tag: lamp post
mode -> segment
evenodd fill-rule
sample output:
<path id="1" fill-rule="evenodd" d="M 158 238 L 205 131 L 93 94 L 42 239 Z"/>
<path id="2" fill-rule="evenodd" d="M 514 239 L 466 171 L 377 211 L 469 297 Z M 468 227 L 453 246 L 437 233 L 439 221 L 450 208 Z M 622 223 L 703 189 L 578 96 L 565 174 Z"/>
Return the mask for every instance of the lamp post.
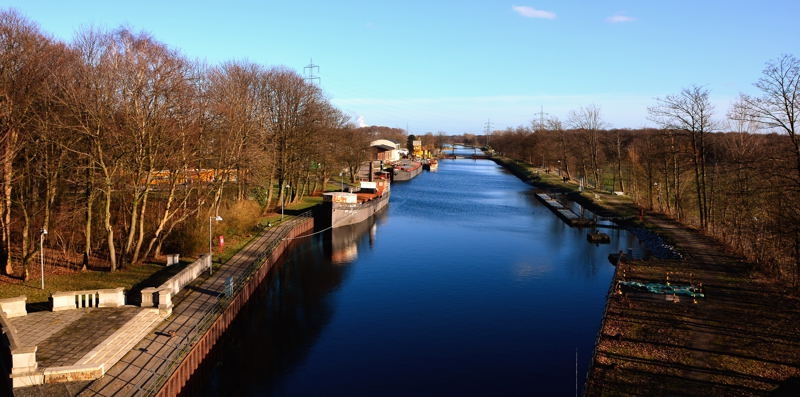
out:
<path id="1" fill-rule="evenodd" d="M 43 242 L 45 237 L 48 233 L 46 229 L 42 228 L 40 232 L 40 260 L 41 282 L 41 288 L 43 291 L 44 287 L 44 263 Z"/>
<path id="2" fill-rule="evenodd" d="M 209 252 L 208 250 L 209 256 L 209 275 L 213 275 L 212 268 L 213 270 L 212 257 L 213 259 L 212 242 L 213 237 L 212 230 L 212 225 L 213 227 L 212 221 L 216 221 L 219 222 L 223 220 L 222 216 L 217 215 L 209 218 Z"/>

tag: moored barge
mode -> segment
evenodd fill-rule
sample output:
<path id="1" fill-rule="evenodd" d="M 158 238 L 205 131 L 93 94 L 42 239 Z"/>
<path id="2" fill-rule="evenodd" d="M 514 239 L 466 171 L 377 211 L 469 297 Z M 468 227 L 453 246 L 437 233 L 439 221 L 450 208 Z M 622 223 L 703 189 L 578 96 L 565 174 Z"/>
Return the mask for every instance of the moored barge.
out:
<path id="1" fill-rule="evenodd" d="M 385 179 L 378 179 L 374 181 L 361 181 L 359 188 L 356 192 L 328 192 L 323 194 L 323 200 L 321 212 L 322 220 L 328 226 L 334 228 L 361 222 L 385 208 L 390 198 L 390 182 Z"/>
<path id="2" fill-rule="evenodd" d="M 409 160 L 403 160 L 393 166 L 393 181 L 404 181 L 411 180 L 422 172 L 423 168 L 422 163 L 417 161 Z"/>

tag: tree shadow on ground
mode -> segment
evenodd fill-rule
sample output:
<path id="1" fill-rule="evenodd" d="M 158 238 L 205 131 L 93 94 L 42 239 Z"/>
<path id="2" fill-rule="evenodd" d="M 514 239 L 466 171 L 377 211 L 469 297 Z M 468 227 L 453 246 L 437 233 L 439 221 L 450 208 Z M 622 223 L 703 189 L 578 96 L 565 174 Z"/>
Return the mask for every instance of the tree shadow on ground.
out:
<path id="1" fill-rule="evenodd" d="M 193 262 L 185 261 L 181 261 L 178 263 L 170 266 L 166 266 L 162 269 L 143 280 L 132 286 L 126 295 L 126 302 L 130 305 L 141 305 L 141 292 L 144 288 L 153 287 L 157 287 L 163 284 L 172 277 L 173 277 Z"/>
<path id="2" fill-rule="evenodd" d="M 793 397 L 800 396 L 800 377 L 793 377 L 786 380 L 779 385 L 776 389 L 771 392 L 770 396 L 775 397 Z"/>

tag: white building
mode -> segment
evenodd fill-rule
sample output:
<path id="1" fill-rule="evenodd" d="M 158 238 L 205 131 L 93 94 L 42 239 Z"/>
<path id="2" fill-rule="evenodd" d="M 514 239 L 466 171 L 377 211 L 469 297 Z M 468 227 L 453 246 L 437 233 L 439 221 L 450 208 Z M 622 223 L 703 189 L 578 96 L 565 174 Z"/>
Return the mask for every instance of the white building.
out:
<path id="1" fill-rule="evenodd" d="M 399 149 L 399 144 L 384 139 L 381 139 L 370 142 L 370 147 L 373 153 L 372 160 L 380 160 L 388 162 L 397 161 L 401 159 L 401 151 L 405 149 Z"/>

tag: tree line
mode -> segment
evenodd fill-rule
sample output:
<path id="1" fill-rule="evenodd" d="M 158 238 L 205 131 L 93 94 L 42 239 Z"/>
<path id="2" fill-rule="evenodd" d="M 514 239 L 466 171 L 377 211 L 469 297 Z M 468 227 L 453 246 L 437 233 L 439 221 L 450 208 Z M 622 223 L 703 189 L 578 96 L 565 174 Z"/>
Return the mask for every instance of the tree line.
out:
<path id="1" fill-rule="evenodd" d="M 756 95 L 741 95 L 721 116 L 711 103 L 709 89 L 694 84 L 675 94 L 656 99 L 648 109 L 649 119 L 659 127 L 634 130 L 606 128 L 598 106 L 592 105 L 573 110 L 563 122 L 555 117 L 534 121 L 529 125 L 492 132 L 490 137 L 491 147 L 507 156 L 550 170 L 587 187 L 625 193 L 643 208 L 665 213 L 718 239 L 757 264 L 760 271 L 800 286 L 800 139 L 797 128 L 800 117 L 800 59 L 792 55 L 783 55 L 767 62 L 760 77 L 755 81 Z"/>
<path id="2" fill-rule="evenodd" d="M 346 174 L 354 182 L 360 163 L 369 157 L 369 141 L 382 138 L 404 143 L 407 137 L 402 129 L 383 127 L 356 127 L 345 113 L 335 108 L 316 85 L 286 67 L 233 61 L 211 66 L 191 60 L 148 35 L 122 28 L 105 31 L 86 27 L 69 44 L 53 39 L 14 10 L 0 11 L 0 269 L 6 273 L 28 275 L 28 266 L 38 253 L 42 230 L 48 230 L 48 247 L 59 251 L 82 253 L 84 267 L 103 257 L 112 270 L 156 256 L 178 242 L 202 241 L 203 225 L 222 209 L 254 201 L 261 212 L 322 189 L 334 176 Z M 465 133 L 463 143 L 489 146 L 502 153 L 554 171 L 588 186 L 627 193 L 643 208 L 661 211 L 712 234 L 775 275 L 797 281 L 800 276 L 800 138 L 796 135 L 800 60 L 786 54 L 767 63 L 761 77 L 755 83 L 759 96 L 743 95 L 727 112 L 725 125 L 719 125 L 706 88 L 696 85 L 655 101 L 648 113 L 659 128 L 635 130 L 608 129 L 598 105 L 577 108 L 563 121 L 553 117 L 480 137 Z M 439 133 L 415 137 L 432 149 L 460 138 Z"/>
<path id="3" fill-rule="evenodd" d="M 7 274 L 28 276 L 28 266 L 39 251 L 39 240 L 46 229 L 48 246 L 58 251 L 83 253 L 83 266 L 90 266 L 94 258 L 104 258 L 112 270 L 161 254 L 166 246 L 200 228 L 221 209 L 243 201 L 257 202 L 262 212 L 280 203 L 289 203 L 320 188 L 343 170 L 357 172 L 358 164 L 366 158 L 370 141 L 386 131 L 374 128 L 356 128 L 345 113 L 335 108 L 316 85 L 284 66 L 267 67 L 242 60 L 211 66 L 192 61 L 148 35 L 123 28 L 108 30 L 85 28 L 68 44 L 42 34 L 39 27 L 13 10 L 0 11 L 0 187 L 0 268 Z"/>

